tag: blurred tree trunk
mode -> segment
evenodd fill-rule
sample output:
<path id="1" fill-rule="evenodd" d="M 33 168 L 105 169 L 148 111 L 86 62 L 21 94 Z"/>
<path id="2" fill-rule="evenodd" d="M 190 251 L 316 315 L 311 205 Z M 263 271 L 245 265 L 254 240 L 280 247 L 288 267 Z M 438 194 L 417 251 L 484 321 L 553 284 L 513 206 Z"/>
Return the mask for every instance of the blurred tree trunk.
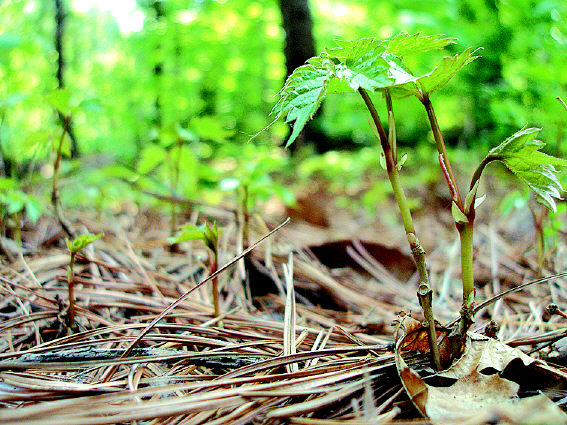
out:
<path id="1" fill-rule="evenodd" d="M 66 63 L 64 53 L 64 29 L 66 16 L 64 7 L 63 0 L 55 0 L 55 6 L 56 10 L 55 17 L 55 48 L 58 55 L 56 76 L 58 81 L 58 87 L 61 89 L 65 88 L 64 75 L 64 71 Z M 72 124 L 70 121 L 66 126 L 65 120 L 61 113 L 59 113 L 59 118 L 62 125 L 65 126 L 67 133 L 71 141 L 71 156 L 75 159 L 79 154 L 78 147 L 78 143 L 73 130 Z"/>
<path id="2" fill-rule="evenodd" d="M 313 25 L 308 0 L 280 0 L 280 8 L 282 16 L 283 28 L 286 35 L 284 52 L 286 60 L 287 76 L 291 75 L 296 68 L 302 65 L 310 58 L 316 55 L 315 46 L 312 30 Z M 322 112 L 322 105 L 318 113 L 314 116 L 313 120 L 309 121 L 295 143 L 291 145 L 290 149 L 294 150 L 306 143 L 312 143 L 318 152 L 324 152 L 330 149 L 327 138 L 320 128 L 320 116 Z"/>
<path id="3" fill-rule="evenodd" d="M 156 90 L 154 123 L 157 128 L 161 128 L 163 119 L 162 118 L 161 88 L 161 83 L 163 72 L 163 60 L 158 51 L 158 61 L 154 66 L 153 73 L 155 81 Z M 152 5 L 158 25 L 164 20 L 165 14 L 164 6 L 162 0 L 153 0 Z M 161 50 L 161 46 L 158 43 L 157 50 Z"/>

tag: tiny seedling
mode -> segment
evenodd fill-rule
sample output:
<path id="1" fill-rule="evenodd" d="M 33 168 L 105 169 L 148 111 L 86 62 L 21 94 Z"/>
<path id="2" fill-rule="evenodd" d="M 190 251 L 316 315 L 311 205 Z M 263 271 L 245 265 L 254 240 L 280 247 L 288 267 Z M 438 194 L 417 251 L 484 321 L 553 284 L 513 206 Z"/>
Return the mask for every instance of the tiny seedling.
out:
<path id="1" fill-rule="evenodd" d="M 400 180 L 400 172 L 407 159 L 406 155 L 398 156 L 393 104 L 396 99 L 413 96 L 423 105 L 437 147 L 439 163 L 452 200 L 452 214 L 461 242 L 461 274 L 463 293 L 463 302 L 457 327 L 451 332 L 451 359 L 458 357 L 462 352 L 467 331 L 473 322 L 474 300 L 473 252 L 473 235 L 475 212 L 484 198 L 476 198 L 480 178 L 487 164 L 499 160 L 535 193 L 538 201 L 548 208 L 554 210 L 561 186 L 556 176 L 556 166 L 566 166 L 567 161 L 549 156 L 539 151 L 545 144 L 534 139 L 540 129 L 532 128 L 522 129 L 491 150 L 475 171 L 466 196 L 461 196 L 430 96 L 445 86 L 459 70 L 478 57 L 470 48 L 457 55 L 443 57 L 432 71 L 415 75 L 404 63 L 411 56 L 429 55 L 453 43 L 454 39 L 437 36 L 411 35 L 403 33 L 389 40 L 367 38 L 355 41 L 337 41 L 335 46 L 312 58 L 292 73 L 279 93 L 279 99 L 273 109 L 274 121 L 281 119 L 294 124 L 286 146 L 294 142 L 307 122 L 312 118 L 328 94 L 358 92 L 371 116 L 370 124 L 381 145 L 381 162 L 386 170 L 399 209 L 409 245 L 419 274 L 418 298 L 423 308 L 434 368 L 438 369 L 442 367 L 437 344 L 432 304 L 432 294 L 426 264 L 426 254 L 416 234 L 410 208 Z M 386 104 L 388 131 L 385 130 L 371 96 L 373 92 L 382 94 Z"/>
<path id="2" fill-rule="evenodd" d="M 212 226 L 207 223 L 206 225 L 198 226 L 191 224 L 184 224 L 176 236 L 169 238 L 169 242 L 173 244 L 188 241 L 197 240 L 201 240 L 208 249 L 209 261 L 208 267 L 210 276 L 218 270 L 219 250 L 219 236 L 220 232 L 215 221 Z M 220 313 L 219 300 L 218 277 L 214 277 L 212 280 L 212 294 L 214 310 L 214 316 L 219 317 Z"/>
<path id="3" fill-rule="evenodd" d="M 88 234 L 83 234 L 70 241 L 69 239 L 65 239 L 66 246 L 70 254 L 70 259 L 67 271 L 68 294 L 69 310 L 68 308 L 67 323 L 68 329 L 73 329 L 74 327 L 75 310 L 74 287 L 74 267 L 76 254 L 100 238 L 103 234 L 93 235 L 95 234 L 86 233 Z"/>

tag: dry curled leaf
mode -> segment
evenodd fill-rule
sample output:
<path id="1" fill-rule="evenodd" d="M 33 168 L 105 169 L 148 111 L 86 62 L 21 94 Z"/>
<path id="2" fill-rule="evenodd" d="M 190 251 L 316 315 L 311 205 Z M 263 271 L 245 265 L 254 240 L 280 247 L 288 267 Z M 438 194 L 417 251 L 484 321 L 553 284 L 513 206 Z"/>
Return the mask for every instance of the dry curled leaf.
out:
<path id="1" fill-rule="evenodd" d="M 405 318 L 399 323 L 396 338 L 396 364 L 400 378 L 408 395 L 420 413 L 434 424 L 483 424 L 488 422 L 495 423 L 542 423 L 567 424 L 567 415 L 563 412 L 548 398 L 543 394 L 522 399 L 518 397 L 519 384 L 503 378 L 497 374 L 482 374 L 486 370 L 502 372 L 511 361 L 519 359 L 525 368 L 540 362 L 498 341 L 470 333 L 467 338 L 465 354 L 447 370 L 438 374 L 438 376 L 455 379 L 455 383 L 447 387 L 436 387 L 425 383 L 421 377 L 405 363 L 400 352 L 405 346 L 405 339 L 410 335 L 406 332 L 416 325 L 410 320 Z"/>

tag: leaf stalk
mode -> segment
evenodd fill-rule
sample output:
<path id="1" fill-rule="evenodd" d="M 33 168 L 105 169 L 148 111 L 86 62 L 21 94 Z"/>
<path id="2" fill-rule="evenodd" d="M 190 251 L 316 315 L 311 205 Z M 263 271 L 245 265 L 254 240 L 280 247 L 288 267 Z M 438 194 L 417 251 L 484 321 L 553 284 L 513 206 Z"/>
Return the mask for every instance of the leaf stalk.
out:
<path id="1" fill-rule="evenodd" d="M 425 258 L 426 254 L 419 240 L 416 236 L 410 209 L 400 180 L 399 173 L 390 140 L 393 140 L 388 137 L 382 125 L 377 111 L 371 99 L 366 90 L 359 88 L 358 90 L 364 101 L 366 106 L 370 113 L 378 134 L 385 158 L 387 172 L 402 219 L 407 238 L 411 249 L 413 258 L 418 271 L 420 282 L 418 293 L 418 298 L 423 309 L 425 318 L 433 364 L 436 370 L 441 370 L 440 356 L 435 329 L 435 323 L 432 305 L 432 294 L 427 271 Z M 393 121 L 393 113 L 390 113 L 392 107 L 390 98 L 389 110 L 389 122 Z"/>

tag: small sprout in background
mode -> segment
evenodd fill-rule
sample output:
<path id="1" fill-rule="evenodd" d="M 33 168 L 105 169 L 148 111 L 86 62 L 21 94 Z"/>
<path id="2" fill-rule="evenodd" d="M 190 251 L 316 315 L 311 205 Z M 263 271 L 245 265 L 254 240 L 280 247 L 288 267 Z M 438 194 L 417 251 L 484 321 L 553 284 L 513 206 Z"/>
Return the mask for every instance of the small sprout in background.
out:
<path id="1" fill-rule="evenodd" d="M 60 225 L 70 238 L 75 238 L 74 232 L 65 219 L 61 210 L 58 188 L 58 180 L 61 161 L 64 151 L 70 155 L 70 144 L 65 145 L 65 135 L 68 134 L 68 129 L 72 119 L 73 114 L 80 110 L 78 106 L 72 106 L 70 98 L 70 93 L 64 89 L 58 89 L 45 96 L 45 100 L 60 114 L 62 121 L 62 129 L 58 144 L 55 146 L 56 154 L 53 166 L 53 174 L 52 185 L 51 202 Z"/>
<path id="2" fill-rule="evenodd" d="M 198 226 L 191 224 L 184 224 L 176 236 L 169 238 L 169 242 L 173 244 L 188 241 L 197 240 L 201 240 L 208 249 L 209 261 L 209 274 L 211 275 L 218 270 L 219 248 L 219 236 L 220 232 L 215 221 L 212 226 L 208 222 L 204 225 Z M 215 317 L 219 317 L 220 313 L 219 300 L 218 277 L 212 278 L 212 294 Z"/>
<path id="3" fill-rule="evenodd" d="M 75 309 L 74 290 L 74 266 L 76 254 L 103 236 L 103 233 L 97 234 L 86 233 L 77 237 L 71 241 L 65 238 L 65 242 L 70 254 L 70 262 L 67 270 L 68 292 L 69 308 L 67 318 L 67 325 L 69 330 L 74 328 Z"/>

